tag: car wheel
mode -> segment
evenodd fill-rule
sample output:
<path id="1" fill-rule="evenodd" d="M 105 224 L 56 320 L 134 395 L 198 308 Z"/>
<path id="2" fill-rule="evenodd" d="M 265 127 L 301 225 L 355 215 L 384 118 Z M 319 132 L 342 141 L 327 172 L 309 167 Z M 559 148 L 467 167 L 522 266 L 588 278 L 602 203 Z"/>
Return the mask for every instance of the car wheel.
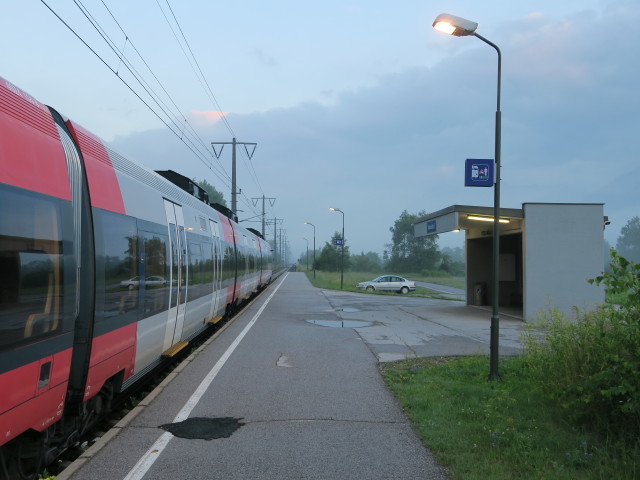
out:
<path id="1" fill-rule="evenodd" d="M 409 288 L 405 286 L 403 286 L 400 291 L 401 294 L 407 294 L 409 292 Z"/>
<path id="2" fill-rule="evenodd" d="M 376 289 L 372 286 L 367 286 L 366 289 L 368 291 L 373 291 Z"/>
<path id="3" fill-rule="evenodd" d="M 128 287 L 129 290 L 133 290 L 134 289 L 134 285 L 133 284 L 129 284 Z"/>

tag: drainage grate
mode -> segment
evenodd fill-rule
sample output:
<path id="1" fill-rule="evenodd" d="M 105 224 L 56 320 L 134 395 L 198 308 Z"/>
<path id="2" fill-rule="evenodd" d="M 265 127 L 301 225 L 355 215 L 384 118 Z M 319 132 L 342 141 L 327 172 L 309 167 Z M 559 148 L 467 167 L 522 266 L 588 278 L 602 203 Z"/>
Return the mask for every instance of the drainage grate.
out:
<path id="1" fill-rule="evenodd" d="M 198 439 L 209 440 L 221 438 L 228 438 L 237 430 L 245 424 L 239 421 L 243 418 L 223 417 L 215 418 L 193 417 L 181 422 L 161 425 L 159 427 L 173 434 L 174 436 L 187 439 Z"/>

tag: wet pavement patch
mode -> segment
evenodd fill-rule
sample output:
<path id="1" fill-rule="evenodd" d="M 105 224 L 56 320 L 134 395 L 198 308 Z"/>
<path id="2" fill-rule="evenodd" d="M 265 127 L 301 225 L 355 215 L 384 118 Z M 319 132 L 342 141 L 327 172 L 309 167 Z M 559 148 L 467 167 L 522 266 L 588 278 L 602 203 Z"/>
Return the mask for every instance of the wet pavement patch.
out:
<path id="1" fill-rule="evenodd" d="M 159 427 L 173 434 L 174 436 L 187 439 L 198 439 L 209 440 L 221 438 L 228 438 L 237 430 L 246 424 L 240 422 L 241 418 L 225 417 L 214 418 L 194 417 L 181 422 L 161 425 Z"/>
<path id="2" fill-rule="evenodd" d="M 364 321 L 356 320 L 305 320 L 309 323 L 316 325 L 337 328 L 356 328 L 367 327 L 373 325 L 373 322 Z"/>

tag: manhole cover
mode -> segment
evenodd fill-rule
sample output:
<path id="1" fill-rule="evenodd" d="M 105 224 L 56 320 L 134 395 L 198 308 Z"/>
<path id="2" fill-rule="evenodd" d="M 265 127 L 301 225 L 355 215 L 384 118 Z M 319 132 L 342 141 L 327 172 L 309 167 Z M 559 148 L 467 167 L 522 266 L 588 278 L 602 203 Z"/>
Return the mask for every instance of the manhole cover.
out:
<path id="1" fill-rule="evenodd" d="M 193 417 L 181 422 L 161 425 L 159 427 L 171 433 L 177 437 L 189 439 L 198 439 L 209 440 L 221 438 L 228 438 L 237 430 L 245 424 L 240 422 L 241 418 L 225 417 L 213 418 Z"/>
<path id="2" fill-rule="evenodd" d="M 373 323 L 371 322 L 356 320 L 305 320 L 309 323 L 316 325 L 328 327 L 339 328 L 354 328 L 367 327 L 372 325 Z"/>

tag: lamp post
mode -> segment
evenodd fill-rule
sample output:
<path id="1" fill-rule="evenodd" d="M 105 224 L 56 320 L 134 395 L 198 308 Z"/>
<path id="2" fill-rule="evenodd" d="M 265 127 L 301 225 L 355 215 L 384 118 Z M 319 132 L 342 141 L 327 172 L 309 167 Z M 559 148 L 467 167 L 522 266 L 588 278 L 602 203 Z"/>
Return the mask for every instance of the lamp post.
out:
<path id="1" fill-rule="evenodd" d="M 307 272 L 309 269 L 308 260 L 309 262 L 309 257 L 308 253 L 309 247 L 308 239 L 307 239 L 304 237 L 302 237 L 303 241 L 304 239 L 306 243 L 306 267 Z"/>
<path id="2" fill-rule="evenodd" d="M 499 255 L 500 229 L 499 225 L 500 205 L 500 179 L 501 157 L 501 112 L 500 105 L 501 83 L 501 52 L 497 45 L 475 32 L 478 23 L 448 14 L 439 14 L 432 25 L 437 30 L 450 35 L 459 36 L 475 36 L 496 50 L 498 56 L 497 75 L 497 106 L 495 120 L 495 173 L 494 196 L 493 262 L 492 310 L 490 340 L 490 367 L 489 380 L 496 380 L 500 378 L 498 373 L 499 353 Z"/>
<path id="3" fill-rule="evenodd" d="M 309 225 L 313 227 L 313 235 L 314 233 L 313 240 L 313 274 L 315 280 L 315 258 L 316 248 L 315 239 L 316 235 L 315 230 L 315 225 L 309 222 L 306 222 L 305 220 L 304 224 Z"/>
<path id="4" fill-rule="evenodd" d="M 330 207 L 329 210 L 334 211 L 340 212 L 342 215 L 342 235 L 341 256 L 341 289 L 343 289 L 343 285 L 344 263 L 344 244 L 345 240 L 344 235 L 344 212 L 338 208 L 334 207 Z"/>

